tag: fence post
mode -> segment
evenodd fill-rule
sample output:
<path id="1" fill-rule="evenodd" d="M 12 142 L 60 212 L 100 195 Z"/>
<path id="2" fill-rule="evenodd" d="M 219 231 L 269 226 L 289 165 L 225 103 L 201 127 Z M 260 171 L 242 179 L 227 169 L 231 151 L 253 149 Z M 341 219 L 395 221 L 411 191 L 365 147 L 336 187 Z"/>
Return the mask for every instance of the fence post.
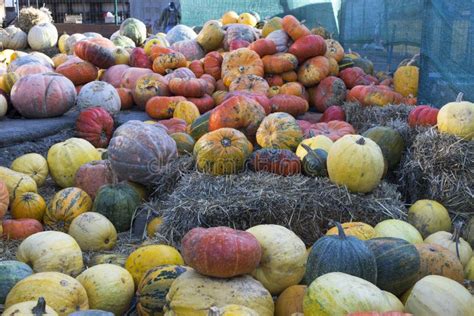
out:
<path id="1" fill-rule="evenodd" d="M 118 0 L 114 0 L 114 11 L 115 25 L 118 25 Z"/>

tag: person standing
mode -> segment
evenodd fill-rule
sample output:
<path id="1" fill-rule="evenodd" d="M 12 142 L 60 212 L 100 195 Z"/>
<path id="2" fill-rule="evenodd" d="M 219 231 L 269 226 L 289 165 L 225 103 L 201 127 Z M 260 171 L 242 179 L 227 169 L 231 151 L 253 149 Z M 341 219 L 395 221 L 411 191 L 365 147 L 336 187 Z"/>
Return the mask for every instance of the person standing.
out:
<path id="1" fill-rule="evenodd" d="M 181 19 L 181 15 L 180 11 L 175 5 L 174 1 L 171 1 L 168 6 L 162 13 L 158 22 L 158 27 L 166 33 L 171 29 L 178 24 L 180 24 Z"/>

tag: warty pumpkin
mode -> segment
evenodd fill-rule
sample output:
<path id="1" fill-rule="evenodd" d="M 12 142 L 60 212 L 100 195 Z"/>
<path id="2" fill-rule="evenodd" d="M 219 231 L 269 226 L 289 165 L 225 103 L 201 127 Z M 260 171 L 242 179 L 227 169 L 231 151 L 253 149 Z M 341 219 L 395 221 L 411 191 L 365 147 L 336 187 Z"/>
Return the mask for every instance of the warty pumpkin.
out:
<path id="1" fill-rule="evenodd" d="M 43 185 L 49 173 L 48 165 L 46 159 L 42 155 L 35 153 L 29 153 L 21 156 L 15 159 L 11 164 L 10 169 L 27 175 L 31 177 L 36 183 L 38 187 Z"/>
<path id="2" fill-rule="evenodd" d="M 464 276 L 463 267 L 457 256 L 447 249 L 437 244 L 420 243 L 415 245 L 420 256 L 420 268 L 417 274 L 417 281 L 428 275 L 440 275 L 449 278 L 463 284 Z"/>
<path id="3" fill-rule="evenodd" d="M 166 74 L 167 70 L 171 69 L 176 69 L 182 67 L 186 67 L 186 57 L 182 53 L 175 51 L 171 51 L 171 52 L 159 55 L 153 61 L 152 67 L 153 71 L 162 75 Z"/>
<path id="4" fill-rule="evenodd" d="M 248 74 L 252 74 L 258 76 L 263 77 L 264 73 L 264 67 L 262 61 L 257 53 L 247 48 L 241 48 L 234 51 L 227 53 L 224 57 L 222 62 L 221 71 L 221 75 L 225 85 L 230 86 L 231 82 L 237 78 L 242 75 Z"/>
<path id="5" fill-rule="evenodd" d="M 104 108 L 96 107 L 91 107 L 80 113 L 76 121 L 76 132 L 78 136 L 90 142 L 94 147 L 103 148 L 107 147 L 113 133 L 114 121 L 111 115 Z"/>
<path id="6" fill-rule="evenodd" d="M 371 105 L 384 106 L 390 104 L 400 104 L 403 100 L 401 95 L 393 91 L 389 88 L 381 85 L 377 86 L 373 85 L 357 85 L 351 89 L 347 95 L 347 100 L 352 101 L 359 102 L 363 106 L 373 106 Z"/>
<path id="7" fill-rule="evenodd" d="M 253 75 L 242 75 L 231 82 L 229 87 L 229 91 L 247 91 L 253 93 L 257 93 L 261 94 L 266 95 L 270 87 L 267 81 L 263 78 L 259 76 Z"/>
<path id="8" fill-rule="evenodd" d="M 344 49 L 341 44 L 337 41 L 333 39 L 327 39 L 325 40 L 327 48 L 325 55 L 328 58 L 333 58 L 339 63 L 343 60 L 344 56 Z"/>
<path id="9" fill-rule="evenodd" d="M 235 96 L 243 96 L 252 99 L 257 102 L 262 106 L 265 111 L 267 115 L 271 113 L 271 102 L 269 98 L 265 95 L 262 94 L 245 91 L 231 91 L 226 94 L 224 98 L 224 101 Z"/>
<path id="10" fill-rule="evenodd" d="M 347 88 L 350 89 L 354 88 L 355 86 L 362 85 L 369 85 L 372 83 L 367 76 L 365 72 L 361 68 L 357 67 L 350 67 L 352 68 L 342 69 L 340 72 L 339 76 L 344 82 Z"/>
<path id="11" fill-rule="evenodd" d="M 271 148 L 288 149 L 294 151 L 303 138 L 302 132 L 295 119 L 289 114 L 281 112 L 276 112 L 265 117 L 257 131 L 256 138 L 258 144 L 263 148 Z"/>
<path id="12" fill-rule="evenodd" d="M 116 87 L 120 87 L 129 89 L 132 91 L 135 89 L 136 83 L 139 78 L 147 74 L 153 74 L 152 70 L 146 68 L 128 67 L 128 65 L 125 69 L 117 68 L 115 67 L 120 67 L 125 65 L 118 65 L 114 66 L 107 70 L 102 80 L 107 82 Z M 118 85 L 116 84 L 118 80 Z M 115 77 L 115 80 L 112 78 Z"/>
<path id="13" fill-rule="evenodd" d="M 6 186 L 7 191 L 9 195 L 9 199 L 10 203 L 18 196 L 26 192 L 37 192 L 37 185 L 35 181 L 29 176 L 25 174 L 0 166 L 0 177 Z M 7 206 L 9 204 L 4 202 Z"/>
<path id="14" fill-rule="evenodd" d="M 110 250 L 115 246 L 117 238 L 117 233 L 114 226 L 106 217 L 99 213 L 91 212 L 85 212 L 76 217 L 71 223 L 68 230 L 68 234 L 72 236 L 77 242 L 83 251 L 91 251 Z"/>
<path id="15" fill-rule="evenodd" d="M 321 81 L 317 87 L 309 89 L 310 95 L 310 103 L 320 112 L 325 112 L 328 107 L 335 105 L 341 105 L 344 103 L 347 93 L 347 89 L 343 81 L 339 78 L 333 76 L 329 76 Z"/>
<path id="16" fill-rule="evenodd" d="M 299 67 L 298 72 L 298 81 L 306 87 L 310 87 L 315 85 L 328 76 L 330 72 L 330 66 L 329 61 L 326 57 L 322 56 L 318 56 L 307 60 Z"/>
<path id="17" fill-rule="evenodd" d="M 259 172 L 262 171 L 273 173 L 284 176 L 289 176 L 301 173 L 301 162 L 298 156 L 291 151 L 286 149 L 260 149 L 254 152 L 253 152 L 249 159 L 249 166 L 251 170 Z"/>
<path id="18" fill-rule="evenodd" d="M 418 229 L 424 239 L 431 234 L 440 231 L 451 231 L 451 219 L 447 210 L 444 206 L 436 201 L 423 199 L 425 200 L 417 200 L 409 209 L 408 214 L 408 222 Z"/>
<path id="19" fill-rule="evenodd" d="M 29 218 L 35 219 L 39 221 L 42 221 L 44 214 L 46 210 L 46 203 L 43 198 L 39 194 L 32 192 L 26 192 L 17 196 L 13 201 L 11 207 L 11 214 L 14 219 Z"/>
<path id="20" fill-rule="evenodd" d="M 394 219 L 388 219 L 378 223 L 374 228 L 377 233 L 378 237 L 390 237 L 402 239 L 414 244 L 421 243 L 423 242 L 423 238 L 415 227 L 409 223 L 402 220 Z"/>
<path id="21" fill-rule="evenodd" d="M 148 101 L 152 98 L 156 96 L 170 96 L 170 88 L 168 84 L 165 79 L 161 75 L 152 73 L 153 74 L 146 74 L 140 77 L 136 82 L 135 87 L 132 91 L 133 98 L 135 103 L 140 109 L 144 110 Z"/>
<path id="22" fill-rule="evenodd" d="M 30 236 L 39 232 L 43 231 L 43 226 L 38 220 L 29 218 L 24 218 L 20 219 L 4 219 L 1 225 L 2 225 L 1 229 L 3 238 L 8 240 L 12 239 L 13 240 L 22 240 Z"/>
<path id="23" fill-rule="evenodd" d="M 474 103 L 462 100 L 463 95 L 460 92 L 455 102 L 451 102 L 443 106 L 438 113 L 437 117 L 438 129 L 440 132 L 460 137 L 466 140 L 474 140 Z"/>
<path id="24" fill-rule="evenodd" d="M 308 94 L 306 90 L 303 85 L 297 82 L 287 82 L 289 83 L 285 83 L 280 87 L 279 92 L 281 94 L 291 95 L 300 97 L 306 100 L 308 100 Z"/>

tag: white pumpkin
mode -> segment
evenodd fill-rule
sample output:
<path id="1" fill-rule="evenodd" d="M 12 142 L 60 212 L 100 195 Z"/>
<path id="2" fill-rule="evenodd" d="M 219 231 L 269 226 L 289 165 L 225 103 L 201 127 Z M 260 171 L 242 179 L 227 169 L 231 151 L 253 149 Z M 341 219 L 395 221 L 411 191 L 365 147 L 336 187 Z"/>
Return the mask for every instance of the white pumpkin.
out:
<path id="1" fill-rule="evenodd" d="M 78 95 L 76 102 L 77 107 L 81 110 L 84 110 L 91 107 L 95 107 L 99 106 L 103 108 L 113 115 L 119 112 L 121 107 L 121 101 L 117 91 L 113 86 L 105 82 L 101 81 L 93 81 L 83 86 Z"/>
<path id="2" fill-rule="evenodd" d="M 5 96 L 0 94 L 0 119 L 4 117 L 6 115 L 8 107 L 8 103 L 6 98 L 5 97 Z"/>
<path id="3" fill-rule="evenodd" d="M 19 28 L 12 25 L 4 29 L 0 30 L 0 42 L 2 43 L 3 49 L 11 49 L 15 50 L 24 49 L 27 47 L 27 34 Z"/>
<path id="4" fill-rule="evenodd" d="M 58 32 L 55 26 L 51 23 L 43 23 L 34 26 L 30 30 L 28 34 L 28 43 L 32 49 L 37 50 L 41 50 L 53 47 L 57 44 L 58 40 Z"/>

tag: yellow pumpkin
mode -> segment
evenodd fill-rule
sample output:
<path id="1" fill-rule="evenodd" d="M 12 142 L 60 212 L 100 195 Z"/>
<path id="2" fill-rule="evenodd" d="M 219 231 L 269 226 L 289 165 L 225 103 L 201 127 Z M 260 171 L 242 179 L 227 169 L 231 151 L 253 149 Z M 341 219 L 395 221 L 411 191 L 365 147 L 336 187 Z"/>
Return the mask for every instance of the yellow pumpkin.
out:
<path id="1" fill-rule="evenodd" d="M 77 242 L 83 251 L 91 251 L 110 250 L 115 246 L 117 239 L 117 232 L 114 226 L 106 217 L 99 213 L 91 212 L 86 212 L 77 216 L 71 223 L 69 227 L 68 234 L 72 236 Z"/>
<path id="2" fill-rule="evenodd" d="M 85 163 L 95 160 L 100 160 L 101 156 L 95 147 L 86 140 L 78 138 L 71 138 L 65 141 L 55 144 L 48 150 L 47 160 L 51 176 L 58 185 L 64 188 L 69 187 L 74 185 L 75 175 L 78 169 Z"/>
<path id="3" fill-rule="evenodd" d="M 473 255 L 466 265 L 464 270 L 465 274 L 465 279 L 469 280 L 474 281 L 474 257 Z"/>
<path id="4" fill-rule="evenodd" d="M 294 117 L 289 114 L 281 112 L 277 112 L 271 114 L 264 118 L 257 131 L 256 136 L 257 143 L 263 148 L 269 148 L 288 149 L 294 151 L 303 139 L 303 134 Z"/>
<path id="5" fill-rule="evenodd" d="M 262 35 L 263 37 L 267 37 L 268 35 L 274 31 L 282 29 L 282 18 L 280 17 L 274 17 L 267 21 L 266 21 L 263 27 L 262 31 Z"/>
<path id="6" fill-rule="evenodd" d="M 229 279 L 212 278 L 201 275 L 193 270 L 190 270 L 183 273 L 173 282 L 166 298 L 165 315 L 169 316 L 176 315 L 208 316 L 211 307 L 223 307 L 229 304 L 241 305 L 254 310 L 260 316 L 274 316 L 274 304 L 270 293 L 257 281 L 248 275 L 240 276 Z"/>
<path id="7" fill-rule="evenodd" d="M 209 312 L 209 316 L 259 316 L 259 314 L 254 310 L 247 307 L 241 305 L 231 304 L 225 306 L 221 308 L 213 307 L 210 308 Z"/>
<path id="8" fill-rule="evenodd" d="M 304 285 L 293 285 L 284 290 L 279 296 L 275 303 L 275 316 L 287 316 L 292 315 L 295 313 L 303 313 L 303 301 L 305 292 L 307 287 Z"/>
<path id="9" fill-rule="evenodd" d="M 333 144 L 332 140 L 326 136 L 322 135 L 318 135 L 318 136 L 313 137 L 303 140 L 298 146 L 296 150 L 296 155 L 302 160 L 307 155 L 307 151 L 303 147 L 301 144 L 304 144 L 310 147 L 310 148 L 314 150 L 318 149 L 322 149 L 328 153 L 330 149 Z M 336 229 L 337 231 L 337 227 L 335 227 Z"/>
<path id="10" fill-rule="evenodd" d="M 254 27 L 257 23 L 258 22 L 255 16 L 249 13 L 243 13 L 239 15 L 238 19 L 238 23 L 248 25 Z"/>
<path id="11" fill-rule="evenodd" d="M 147 225 L 147 236 L 151 238 L 155 236 L 155 234 L 163 223 L 163 218 L 161 217 L 154 217 Z"/>
<path id="12" fill-rule="evenodd" d="M 74 276 L 78 275 L 84 267 L 83 263 L 82 252 L 74 238 L 67 234 L 61 232 L 51 231 L 46 231 L 32 234 L 24 240 L 17 249 L 16 256 L 19 261 L 27 263 L 31 266 L 35 272 L 59 272 Z"/>
<path id="13" fill-rule="evenodd" d="M 377 237 L 377 233 L 374 228 L 370 225 L 362 222 L 349 222 L 345 223 L 342 223 L 342 226 L 346 235 L 355 237 L 361 240 L 368 240 Z M 338 227 L 333 227 L 327 231 L 326 235 L 338 235 Z"/>
<path id="14" fill-rule="evenodd" d="M 437 118 L 438 130 L 443 133 L 454 135 L 469 140 L 474 140 L 474 103 L 466 101 L 462 101 L 462 93 L 460 93 L 456 101 L 447 104 L 442 107 L 438 113 Z"/>
<path id="15" fill-rule="evenodd" d="M 29 153 L 31 154 L 26 154 L 15 159 L 12 163 L 10 168 L 15 171 L 23 173 L 31 177 L 36 183 L 38 187 L 43 185 L 47 177 L 49 172 L 48 165 L 46 159 L 42 155 L 34 153 Z"/>
<path id="16" fill-rule="evenodd" d="M 196 38 L 196 41 L 203 47 L 205 51 L 212 51 L 217 49 L 221 46 L 224 39 L 225 33 L 221 26 L 220 22 L 213 20 L 211 20 L 206 22 Z"/>
<path id="17" fill-rule="evenodd" d="M 364 193 L 370 192 L 376 188 L 382 179 L 385 167 L 384 158 L 380 148 L 373 140 L 357 135 L 345 135 L 334 143 L 328 154 L 327 161 L 327 165 L 329 177 L 332 182 L 338 185 L 346 185 L 351 192 Z"/>
<path id="18" fill-rule="evenodd" d="M 307 258 L 306 247 L 302 240 L 294 233 L 283 226 L 275 225 L 259 225 L 250 228 L 246 231 L 250 233 L 260 242 L 262 250 L 262 257 L 259 265 L 256 270 L 252 272 L 252 276 L 263 284 L 263 286 L 273 294 L 278 294 L 290 286 L 298 284 L 304 276 Z"/>
<path id="19" fill-rule="evenodd" d="M 76 278 L 86 290 L 89 301 L 89 308 L 112 312 L 116 315 L 124 315 L 129 308 L 132 299 L 135 293 L 135 288 L 133 278 L 127 270 L 119 266 L 111 264 L 100 264 L 92 267 L 84 271 Z"/>
<path id="20" fill-rule="evenodd" d="M 154 45 L 157 45 L 161 47 L 168 47 L 170 46 L 168 40 L 167 42 L 166 37 L 158 36 L 155 37 L 150 39 L 145 42 L 144 49 L 146 55 L 149 56 L 151 55 L 151 50 Z"/>
<path id="21" fill-rule="evenodd" d="M 16 82 L 16 81 L 20 79 L 20 77 L 17 73 L 13 72 L 10 72 L 0 75 L 0 89 L 7 93 L 10 93 L 13 86 Z"/>
<path id="22" fill-rule="evenodd" d="M 418 230 L 412 225 L 404 221 L 395 219 L 389 219 L 381 222 L 377 224 L 374 228 L 377 234 L 377 237 L 388 237 L 399 238 L 407 241 L 414 244 L 421 243 L 423 242 L 423 238 Z"/>
<path id="23" fill-rule="evenodd" d="M 451 219 L 447 210 L 443 205 L 433 200 L 418 200 L 409 208 L 408 215 L 408 222 L 418 229 L 424 239 L 431 234 L 440 231 L 451 231 L 452 226 Z"/>
<path id="24" fill-rule="evenodd" d="M 32 192 L 37 193 L 37 185 L 35 181 L 30 177 L 22 173 L 17 172 L 7 168 L 0 166 L 0 178 L 6 185 L 9 193 L 10 203 L 19 195 L 26 192 Z"/>
<path id="25" fill-rule="evenodd" d="M 37 300 L 42 296 L 49 306 L 55 310 L 61 316 L 66 316 L 78 310 L 85 310 L 89 309 L 88 297 L 85 289 L 77 280 L 65 274 L 54 272 L 44 272 L 31 275 L 20 281 L 13 287 L 6 298 L 5 307 L 8 308 L 18 303 L 33 300 Z"/>
<path id="26" fill-rule="evenodd" d="M 92 201 L 88 194 L 80 188 L 71 187 L 62 190 L 56 193 L 44 215 L 44 224 L 56 230 L 67 232 L 70 224 L 74 218 L 83 213 L 90 211 L 92 207 Z"/>
<path id="27" fill-rule="evenodd" d="M 16 219 L 25 218 L 30 218 L 35 219 L 41 222 L 43 218 L 44 214 L 46 210 L 46 203 L 40 194 L 32 192 L 26 192 L 17 196 L 14 200 L 11 206 L 11 211 L 12 217 Z"/>
<path id="28" fill-rule="evenodd" d="M 184 120 L 187 124 L 187 125 L 191 125 L 200 115 L 200 114 L 199 110 L 195 104 L 189 101 L 180 101 L 176 106 L 174 111 L 173 113 L 173 117 L 176 118 Z"/>
<path id="29" fill-rule="evenodd" d="M 125 263 L 125 267 L 131 274 L 137 287 L 138 285 L 145 274 L 148 270 L 159 265 L 169 264 L 182 265 L 184 264 L 183 259 L 178 251 L 173 247 L 165 245 L 150 245 L 139 248 L 130 254 Z"/>
<path id="30" fill-rule="evenodd" d="M 44 306 L 44 310 L 42 310 L 43 305 L 41 305 L 40 299 L 36 300 L 27 301 L 15 304 L 10 307 L 3 312 L 2 316 L 11 316 L 32 315 L 36 315 L 35 312 L 39 307 L 41 311 L 45 311 L 40 315 L 49 315 L 56 316 L 58 315 L 49 305 L 45 304 Z M 43 301 L 45 303 L 44 298 Z"/>
<path id="31" fill-rule="evenodd" d="M 67 52 L 67 46 L 66 42 L 69 37 L 71 37 L 66 33 L 64 33 L 59 37 L 58 42 L 58 48 L 60 52 L 61 53 L 66 54 Z"/>
<path id="32" fill-rule="evenodd" d="M 229 11 L 225 13 L 224 14 L 221 19 L 222 20 L 222 24 L 224 25 L 238 23 L 239 17 L 239 15 L 234 11 Z"/>
<path id="33" fill-rule="evenodd" d="M 394 86 L 394 90 L 399 93 L 405 97 L 411 96 L 416 97 L 418 92 L 419 72 L 419 67 L 412 65 L 415 61 L 414 57 L 406 66 L 402 66 L 397 69 L 394 74 L 393 78 Z"/>
<path id="34" fill-rule="evenodd" d="M 117 48 L 113 49 L 112 53 L 115 59 L 115 63 L 118 64 L 123 64 L 128 65 L 130 61 L 130 54 L 127 49 L 126 49 L 122 47 L 115 47 Z M 99 78 L 97 79 L 100 79 L 100 75 Z"/>
<path id="35" fill-rule="evenodd" d="M 458 246 L 456 242 L 457 234 L 459 234 L 458 228 L 456 228 L 454 233 L 442 231 L 437 232 L 430 235 L 423 241 L 426 243 L 430 243 L 439 245 L 446 248 L 457 256 L 457 252 L 459 251 L 459 258 L 464 268 L 468 263 L 473 254 L 472 248 L 469 243 L 464 240 L 463 238 L 459 237 L 459 241 Z"/>

